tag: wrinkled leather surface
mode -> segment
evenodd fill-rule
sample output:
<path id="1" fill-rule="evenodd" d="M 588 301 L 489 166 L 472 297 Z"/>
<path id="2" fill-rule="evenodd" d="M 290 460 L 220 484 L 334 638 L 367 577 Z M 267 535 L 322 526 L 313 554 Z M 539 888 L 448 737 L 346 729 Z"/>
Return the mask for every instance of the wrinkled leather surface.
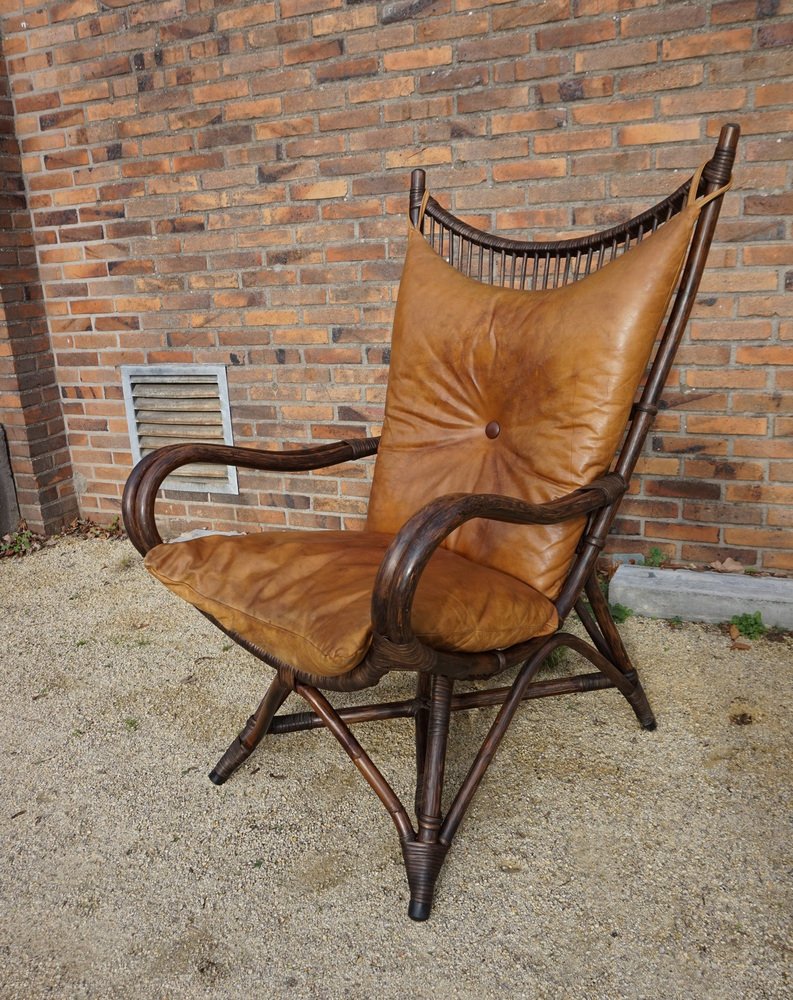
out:
<path id="1" fill-rule="evenodd" d="M 376 574 L 392 536 L 383 533 L 327 531 L 274 531 L 233 537 L 214 535 L 155 547 L 146 555 L 145 567 L 169 589 L 261 648 L 303 671 L 329 676 L 348 671 L 363 658 L 371 637 L 371 595 Z M 503 648 L 530 637 L 555 631 L 558 617 L 552 604 L 530 587 L 511 576 L 475 564 L 449 550 L 440 550 L 433 556 L 419 583 L 411 621 L 419 638 L 439 649 L 473 651 Z"/>
<path id="2" fill-rule="evenodd" d="M 493 287 L 468 278 L 446 263 L 412 225 L 395 317 L 385 419 L 369 508 L 368 529 L 395 533 L 414 512 L 435 497 L 457 491 L 504 494 L 537 503 L 559 498 L 608 470 L 681 267 L 699 209 L 694 204 L 622 256 L 584 279 L 558 289 L 527 291 Z M 584 523 L 582 519 L 555 526 L 516 526 L 479 519 L 461 527 L 443 544 L 451 550 L 527 582 L 552 600 L 559 592 Z M 501 426 L 497 436 L 487 436 L 486 427 L 494 420 Z"/>

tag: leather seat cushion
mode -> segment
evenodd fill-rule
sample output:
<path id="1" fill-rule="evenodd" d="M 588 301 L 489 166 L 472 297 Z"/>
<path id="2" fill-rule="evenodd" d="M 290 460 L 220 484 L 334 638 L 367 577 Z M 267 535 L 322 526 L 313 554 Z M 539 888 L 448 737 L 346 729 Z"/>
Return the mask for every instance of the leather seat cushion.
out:
<path id="1" fill-rule="evenodd" d="M 377 571 L 393 535 L 364 531 L 302 531 L 280 530 L 234 537 L 214 535 L 154 547 L 145 558 L 146 568 L 166 587 L 264 651 L 303 671 L 331 677 L 348 671 L 363 659 L 371 638 L 371 596 Z M 443 548 L 432 557 L 419 583 L 411 621 L 418 637 L 438 649 L 473 652 L 501 648 L 556 630 L 557 616 L 553 604 L 528 585 L 500 571 L 479 565 Z"/>

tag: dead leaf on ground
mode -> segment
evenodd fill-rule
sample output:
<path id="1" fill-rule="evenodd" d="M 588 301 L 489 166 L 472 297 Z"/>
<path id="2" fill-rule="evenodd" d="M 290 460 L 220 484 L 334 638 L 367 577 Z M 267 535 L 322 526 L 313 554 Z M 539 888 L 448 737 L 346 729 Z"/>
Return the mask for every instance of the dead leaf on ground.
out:
<path id="1" fill-rule="evenodd" d="M 730 637 L 733 640 L 737 640 L 741 634 L 736 625 L 731 623 L 728 628 Z"/>
<path id="2" fill-rule="evenodd" d="M 724 561 L 715 561 L 709 564 L 709 568 L 710 568 L 718 572 L 737 573 L 744 573 L 744 565 L 728 556 Z"/>
<path id="3" fill-rule="evenodd" d="M 750 643 L 743 641 L 733 641 L 730 648 L 733 650 L 744 651 L 750 650 L 752 648 Z"/>

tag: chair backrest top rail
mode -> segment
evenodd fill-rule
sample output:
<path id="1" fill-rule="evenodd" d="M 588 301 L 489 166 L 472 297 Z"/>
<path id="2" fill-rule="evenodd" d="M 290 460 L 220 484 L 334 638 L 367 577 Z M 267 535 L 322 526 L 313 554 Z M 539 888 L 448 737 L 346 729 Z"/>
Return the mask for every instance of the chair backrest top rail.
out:
<path id="1" fill-rule="evenodd" d="M 526 241 L 497 236 L 467 224 L 446 210 L 431 196 L 428 201 L 424 218 L 433 220 L 446 230 L 472 244 L 490 250 L 502 251 L 510 255 L 525 256 L 551 255 L 558 256 L 598 249 L 642 237 L 673 217 L 684 206 L 692 178 L 688 178 L 677 190 L 657 204 L 621 224 L 590 235 L 551 241 Z"/>

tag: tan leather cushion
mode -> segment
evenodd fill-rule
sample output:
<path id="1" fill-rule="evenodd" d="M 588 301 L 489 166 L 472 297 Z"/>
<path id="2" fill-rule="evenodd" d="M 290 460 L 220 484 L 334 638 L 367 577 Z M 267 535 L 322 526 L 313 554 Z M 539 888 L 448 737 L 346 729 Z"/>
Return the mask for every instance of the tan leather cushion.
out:
<path id="1" fill-rule="evenodd" d="M 585 278 L 556 290 L 524 291 L 489 286 L 467 277 L 446 263 L 412 225 L 395 316 L 385 422 L 375 470 L 367 526 L 374 531 L 395 532 L 418 508 L 439 495 L 459 491 L 503 494 L 539 503 L 555 499 L 603 474 L 610 465 L 683 261 L 700 205 L 692 205 L 622 256 Z M 558 594 L 584 523 L 582 519 L 562 525 L 530 528 L 478 519 L 456 530 L 444 545 L 476 562 L 496 568 L 527 582 L 552 599 Z M 492 420 L 501 425 L 498 437 L 488 437 L 484 431 Z"/>
<path id="2" fill-rule="evenodd" d="M 242 536 L 210 536 L 154 547 L 145 558 L 146 569 L 176 594 L 217 619 L 222 624 L 283 661 L 303 671 L 328 676 L 345 672 L 362 660 L 371 638 L 370 605 L 375 576 L 392 536 L 380 533 L 328 531 L 274 531 Z M 439 649 L 473 651 L 503 648 L 533 636 L 553 632 L 558 621 L 553 605 L 529 586 L 505 574 L 475 564 L 445 549 L 435 553 L 420 581 L 413 610 L 412 625 L 420 638 Z"/>

